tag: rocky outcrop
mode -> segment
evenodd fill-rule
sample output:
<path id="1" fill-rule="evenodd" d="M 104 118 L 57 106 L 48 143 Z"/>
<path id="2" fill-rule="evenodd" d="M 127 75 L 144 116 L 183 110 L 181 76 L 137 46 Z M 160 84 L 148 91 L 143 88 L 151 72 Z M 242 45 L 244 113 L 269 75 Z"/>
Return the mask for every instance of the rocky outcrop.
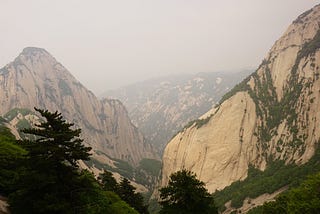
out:
<path id="1" fill-rule="evenodd" d="M 24 49 L 22 53 L 13 61 L 0 70 L 0 116 L 15 108 L 22 108 L 33 109 L 34 107 L 47 109 L 51 111 L 59 111 L 70 122 L 72 122 L 82 129 L 82 136 L 85 140 L 86 144 L 92 147 L 94 151 L 101 151 L 107 154 L 111 157 L 128 161 L 133 164 L 137 164 L 143 158 L 157 158 L 150 145 L 146 143 L 143 136 L 131 122 L 127 112 L 125 108 L 120 101 L 108 99 L 100 100 L 91 92 L 89 91 L 78 81 L 58 62 L 44 49 L 30 47 Z"/>
<path id="2" fill-rule="evenodd" d="M 255 105 L 248 93 L 240 92 L 222 104 L 216 112 L 206 124 L 197 129 L 197 124 L 195 123 L 190 127 L 181 132 L 172 139 L 166 148 L 163 156 L 163 183 L 168 183 L 168 177 L 164 175 L 169 175 L 173 172 L 185 168 L 194 171 L 200 180 L 204 181 L 209 189 L 214 189 L 218 187 L 223 187 L 228 185 L 235 180 L 246 178 L 247 164 L 255 159 L 257 155 L 254 152 L 255 142 L 256 140 L 253 134 L 255 129 L 256 116 L 255 111 Z"/>
<path id="3" fill-rule="evenodd" d="M 170 174 L 183 168 L 190 170 L 196 173 L 199 179 L 205 182 L 209 191 L 213 192 L 217 189 L 222 189 L 235 181 L 245 179 L 247 176 L 249 165 L 264 170 L 270 160 L 282 159 L 289 163 L 301 164 L 308 161 L 313 155 L 320 138 L 320 126 L 317 125 L 320 119 L 320 48 L 320 6 L 316 6 L 297 18 L 278 41 L 274 45 L 257 70 L 223 97 L 219 105 L 181 131 L 167 145 L 164 151 L 161 186 L 166 185 Z"/>
<path id="4" fill-rule="evenodd" d="M 132 85 L 115 90 L 106 92 L 104 96 L 109 97 L 113 97 L 121 100 L 128 109 L 130 117 L 132 118 L 133 122 L 150 142 L 162 152 L 167 142 L 184 126 L 191 120 L 194 120 L 206 112 L 220 100 L 222 96 L 245 77 L 253 71 L 246 70 L 241 72 L 216 72 L 200 73 L 192 75 L 188 74 L 175 75 L 143 81 Z"/>
<path id="5" fill-rule="evenodd" d="M 10 213 L 8 209 L 9 206 L 7 202 L 7 198 L 4 197 L 0 195 L 0 214 L 8 214 Z"/>

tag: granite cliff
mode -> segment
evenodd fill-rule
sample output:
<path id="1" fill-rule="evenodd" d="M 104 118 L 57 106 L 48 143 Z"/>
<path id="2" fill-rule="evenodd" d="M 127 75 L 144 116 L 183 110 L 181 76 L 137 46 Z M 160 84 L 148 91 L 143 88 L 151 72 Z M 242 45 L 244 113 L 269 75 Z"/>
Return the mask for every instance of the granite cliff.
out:
<path id="1" fill-rule="evenodd" d="M 320 5 L 315 7 L 299 16 L 289 27 L 279 40 L 277 40 L 256 71 L 235 87 L 222 98 L 219 104 L 197 120 L 192 122 L 175 136 L 167 145 L 164 152 L 162 173 L 160 186 L 166 185 L 170 174 L 184 168 L 195 172 L 200 180 L 204 181 L 209 191 L 221 190 L 235 181 L 247 178 L 249 165 L 261 170 L 265 170 L 269 163 L 275 160 L 283 160 L 287 163 L 305 164 L 314 154 L 320 138 L 320 128 L 319 124 L 320 116 L 320 33 Z"/>
<path id="2" fill-rule="evenodd" d="M 8 64 L 0 70 L 0 115 L 3 115 L 17 108 L 33 110 L 34 107 L 47 109 L 51 111 L 58 111 L 62 113 L 63 117 L 72 122 L 82 129 L 82 136 L 85 140 L 84 142 L 93 148 L 94 153 L 93 157 L 97 157 L 97 150 L 105 154 L 105 160 L 111 157 L 129 162 L 134 165 L 138 165 L 139 161 L 145 158 L 158 158 L 150 145 L 146 143 L 144 137 L 132 123 L 125 108 L 119 100 L 107 99 L 100 100 L 71 75 L 71 73 L 58 62 L 46 50 L 39 48 L 29 47 L 24 49 L 20 55 L 12 62 Z"/>

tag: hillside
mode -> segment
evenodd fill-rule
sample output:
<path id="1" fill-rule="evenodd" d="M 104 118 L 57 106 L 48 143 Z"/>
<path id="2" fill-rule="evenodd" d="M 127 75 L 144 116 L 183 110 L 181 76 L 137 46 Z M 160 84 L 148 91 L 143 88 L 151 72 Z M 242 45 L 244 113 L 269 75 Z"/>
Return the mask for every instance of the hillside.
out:
<path id="1" fill-rule="evenodd" d="M 184 126 L 191 120 L 194 120 L 206 112 L 220 100 L 223 94 L 229 91 L 234 85 L 238 83 L 253 71 L 248 70 L 240 72 L 210 72 L 206 73 L 173 75 L 165 77 L 152 79 L 141 82 L 115 90 L 107 92 L 102 96 L 114 98 L 121 100 L 128 109 L 129 114 L 135 124 L 151 144 L 162 151 L 168 141 Z"/>
<path id="2" fill-rule="evenodd" d="M 13 143 L 18 136 L 19 138 L 17 131 L 13 135 L 12 131 L 15 129 L 2 117 L 0 117 L 0 170 L 0 213 L 9 213 L 8 208 L 9 206 L 6 197 L 8 193 L 8 188 L 13 180 L 12 178 L 16 176 L 12 169 L 14 163 L 20 155 L 24 155 L 27 153 L 23 149 Z"/>
<path id="3" fill-rule="evenodd" d="M 320 129 L 316 122 L 320 120 L 319 106 L 320 98 L 319 90 L 320 86 L 320 49 L 320 6 L 316 6 L 298 17 L 289 27 L 283 35 L 273 46 L 257 70 L 234 88 L 221 99 L 220 104 L 182 130 L 169 142 L 164 151 L 161 186 L 167 183 L 170 174 L 183 168 L 195 172 L 201 180 L 205 182 L 208 189 L 212 192 L 223 189 L 236 181 L 245 180 L 248 176 L 250 168 L 262 172 L 271 169 L 273 164 L 280 162 L 284 166 L 291 164 L 298 166 L 306 166 L 316 153 L 320 137 Z M 291 173 L 287 173 L 285 180 L 289 179 Z"/>

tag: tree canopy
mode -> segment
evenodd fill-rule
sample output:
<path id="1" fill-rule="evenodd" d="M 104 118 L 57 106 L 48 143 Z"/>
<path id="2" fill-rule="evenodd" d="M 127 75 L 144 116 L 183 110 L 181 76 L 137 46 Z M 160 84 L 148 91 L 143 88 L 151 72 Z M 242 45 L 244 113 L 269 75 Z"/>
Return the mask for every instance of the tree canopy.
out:
<path id="1" fill-rule="evenodd" d="M 131 206 L 141 214 L 145 214 L 149 213 L 147 207 L 148 206 L 144 204 L 144 200 L 142 194 L 135 191 L 136 189 L 130 182 L 127 178 L 122 178 L 119 184 L 117 182 L 110 171 L 104 170 L 104 171 L 99 177 L 102 184 L 104 190 L 112 191 L 118 194 L 120 198 L 130 205 Z"/>
<path id="2" fill-rule="evenodd" d="M 35 110 L 40 113 L 42 117 L 45 117 L 46 121 L 36 125 L 36 128 L 32 128 L 21 130 L 26 134 L 38 136 L 35 141 L 24 139 L 19 142 L 30 152 L 30 157 L 36 161 L 44 162 L 47 164 L 62 165 L 71 167 L 73 169 L 78 169 L 77 161 L 82 160 L 89 160 L 89 152 L 92 148 L 87 147 L 82 144 L 83 140 L 79 137 L 82 129 L 71 129 L 71 127 L 75 125 L 72 123 L 67 123 L 62 117 L 61 113 L 56 112 L 52 113 L 47 110 L 43 110 L 35 108 Z"/>
<path id="3" fill-rule="evenodd" d="M 114 192 L 105 191 L 89 171 L 79 169 L 78 164 L 78 160 L 88 160 L 90 155 L 89 152 L 92 148 L 82 145 L 83 140 L 79 137 L 82 130 L 70 128 L 75 124 L 68 123 L 62 118 L 61 113 L 56 112 L 52 113 L 46 110 L 34 109 L 38 112 L 45 118 L 45 122 L 40 123 L 34 128 L 22 130 L 27 134 L 26 138 L 18 141 L 17 145 L 22 146 L 24 150 L 21 150 L 21 154 L 25 149 L 27 154 L 23 161 L 18 171 L 18 177 L 12 184 L 13 189 L 9 194 L 9 199 L 10 211 L 13 213 L 67 213 L 131 213 L 135 214 L 138 213 L 122 200 Z"/>
<path id="4" fill-rule="evenodd" d="M 160 213 L 172 213 L 191 214 L 200 213 L 218 213 L 213 198 L 209 193 L 205 187 L 205 184 L 201 181 L 197 179 L 195 174 L 187 170 L 183 169 L 170 175 L 170 179 L 168 185 L 160 189 L 160 197 L 161 199 L 160 204 L 162 207 Z"/>
<path id="5" fill-rule="evenodd" d="M 144 203 L 143 196 L 139 193 L 135 192 L 136 188 L 130 184 L 130 181 L 126 178 L 122 178 L 121 183 L 120 181 L 119 186 L 117 192 L 121 199 L 125 201 L 130 205 L 135 208 L 138 212 L 142 214 L 147 214 L 148 212 L 146 204 L 145 206 Z"/>
<path id="6" fill-rule="evenodd" d="M 105 169 L 101 175 L 100 173 L 99 179 L 102 184 L 104 190 L 115 192 L 117 192 L 118 188 L 118 184 L 115 178 L 114 178 L 112 173 L 106 170 Z"/>
<path id="7" fill-rule="evenodd" d="M 311 176 L 306 180 L 298 187 L 294 188 L 283 194 L 278 197 L 275 201 L 269 202 L 264 204 L 262 209 L 262 213 L 302 213 L 307 214 L 320 213 L 320 173 Z"/>
<path id="8" fill-rule="evenodd" d="M 74 205 L 74 201 L 77 201 L 73 192 L 78 189 L 83 187 L 83 181 L 81 173 L 77 170 L 78 168 L 77 162 L 80 160 L 88 160 L 90 155 L 89 152 L 92 148 L 82 145 L 83 140 L 79 136 L 82 130 L 78 129 L 70 129 L 75 124 L 69 123 L 62 119 L 61 113 L 56 112 L 52 113 L 47 110 L 36 109 L 46 121 L 36 125 L 36 128 L 21 130 L 28 135 L 34 135 L 36 140 L 31 140 L 27 138 L 18 141 L 18 144 L 22 146 L 28 153 L 28 155 L 22 164 L 24 170 L 20 170 L 20 178 L 15 182 L 16 191 L 9 195 L 10 210 L 15 213 L 31 213 L 62 212 L 66 213 L 71 212 Z"/>
<path id="9" fill-rule="evenodd" d="M 6 126 L 2 125 L 0 127 L 0 184 L 0 195 L 8 195 L 11 190 L 12 183 L 17 179 L 19 173 L 16 169 L 20 166 L 20 161 L 24 158 L 27 153 L 26 151 L 17 144 L 16 143 L 15 137 L 11 134 L 10 130 Z"/>

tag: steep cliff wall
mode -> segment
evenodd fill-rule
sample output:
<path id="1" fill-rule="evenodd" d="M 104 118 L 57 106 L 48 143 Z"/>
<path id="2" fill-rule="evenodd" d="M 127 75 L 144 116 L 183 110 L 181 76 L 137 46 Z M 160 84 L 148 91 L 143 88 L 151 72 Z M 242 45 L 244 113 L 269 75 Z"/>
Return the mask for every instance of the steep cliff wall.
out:
<path id="1" fill-rule="evenodd" d="M 317 6 L 297 18 L 278 41 L 274 45 L 257 70 L 223 97 L 219 105 L 204 116 L 183 130 L 170 141 L 164 151 L 161 186 L 168 182 L 169 175 L 177 170 L 184 168 L 195 172 L 201 180 L 205 182 L 210 192 L 223 188 L 238 180 L 246 179 L 249 164 L 264 170 L 270 161 L 279 159 L 300 164 L 307 162 L 313 155 L 320 136 L 320 128 L 318 124 L 320 119 L 320 82 L 319 78 L 320 72 L 320 33 L 319 29 L 320 19 L 320 6 Z"/>

